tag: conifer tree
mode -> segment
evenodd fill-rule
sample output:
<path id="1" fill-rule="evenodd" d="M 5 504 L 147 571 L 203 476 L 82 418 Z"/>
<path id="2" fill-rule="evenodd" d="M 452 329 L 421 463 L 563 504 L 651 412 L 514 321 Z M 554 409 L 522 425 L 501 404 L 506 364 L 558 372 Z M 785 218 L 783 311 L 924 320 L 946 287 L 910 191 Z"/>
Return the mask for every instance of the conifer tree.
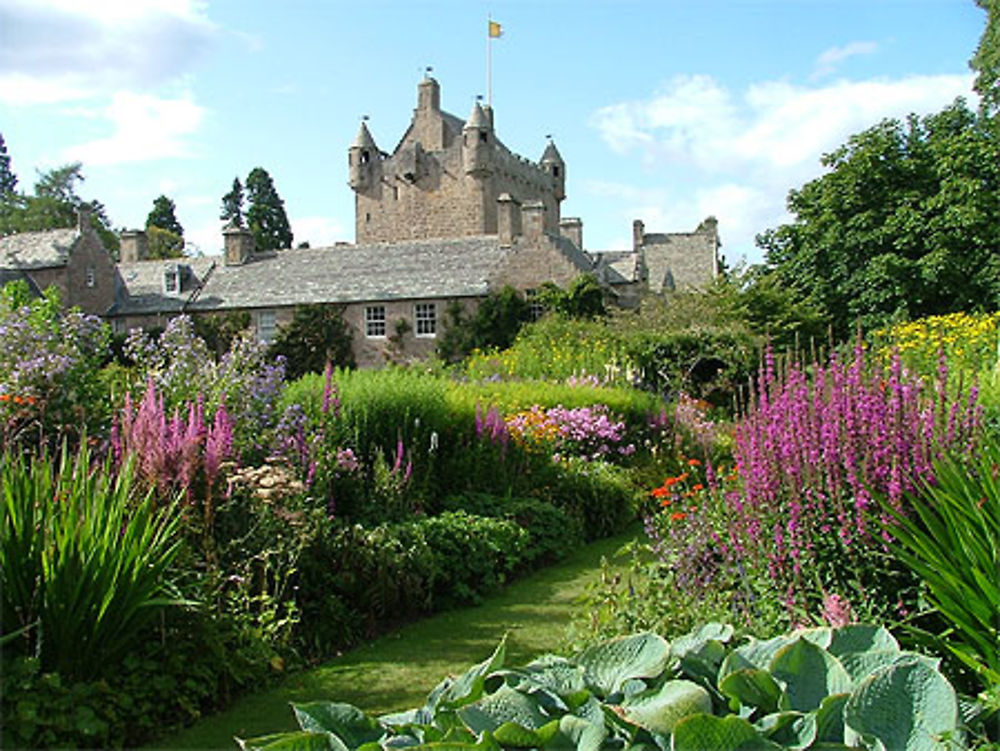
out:
<path id="1" fill-rule="evenodd" d="M 165 195 L 161 195 L 154 200 L 153 207 L 147 218 L 146 223 L 147 229 L 154 226 L 168 231 L 182 238 L 184 233 L 183 228 L 176 217 L 176 207 L 173 201 Z"/>
<path id="2" fill-rule="evenodd" d="M 14 193 L 17 185 L 17 178 L 12 171 L 10 165 L 11 161 L 2 134 L 0 134 L 0 196 Z"/>
<path id="3" fill-rule="evenodd" d="M 262 251 L 284 249 L 292 247 L 293 236 L 282 200 L 276 190 L 271 177 L 262 167 L 256 167 L 249 174 L 246 181 L 246 189 L 249 207 L 246 213 L 246 222 L 253 235 L 256 249 Z"/>
<path id="4" fill-rule="evenodd" d="M 244 193 L 242 184 L 237 176 L 233 182 L 232 188 L 228 193 L 223 196 L 220 219 L 235 227 L 241 228 L 245 226 L 243 204 L 244 206 Z"/>

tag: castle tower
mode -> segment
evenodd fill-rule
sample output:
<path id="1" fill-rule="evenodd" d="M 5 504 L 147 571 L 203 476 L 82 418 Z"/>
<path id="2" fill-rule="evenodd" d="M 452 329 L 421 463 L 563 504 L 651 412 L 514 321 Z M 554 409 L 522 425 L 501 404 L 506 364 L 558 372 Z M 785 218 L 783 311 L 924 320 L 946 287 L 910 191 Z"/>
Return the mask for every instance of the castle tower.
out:
<path id="1" fill-rule="evenodd" d="M 380 154 L 373 138 L 365 122 L 363 120 L 354 141 L 349 148 L 349 185 L 355 191 L 361 193 L 369 193 L 378 185 L 380 174 Z"/>
<path id="2" fill-rule="evenodd" d="M 484 176 L 492 170 L 493 133 L 489 118 L 478 101 L 474 105 L 471 114 L 463 129 L 463 140 L 462 153 L 464 169 L 467 174 L 479 176 Z"/>
<path id="3" fill-rule="evenodd" d="M 552 177 L 554 193 L 556 200 L 560 202 L 566 198 L 565 189 L 565 163 L 554 143 L 550 138 L 541 158 L 540 163 L 543 170 Z"/>

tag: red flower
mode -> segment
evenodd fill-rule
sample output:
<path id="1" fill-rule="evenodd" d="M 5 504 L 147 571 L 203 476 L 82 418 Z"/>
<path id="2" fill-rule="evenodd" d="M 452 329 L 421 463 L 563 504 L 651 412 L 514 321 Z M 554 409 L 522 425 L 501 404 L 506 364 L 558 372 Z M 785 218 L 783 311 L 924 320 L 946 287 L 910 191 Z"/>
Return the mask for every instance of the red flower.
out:
<path id="1" fill-rule="evenodd" d="M 693 458 L 689 460 L 688 461 L 688 465 L 694 467 L 703 465 L 702 464 L 698 459 L 694 458 Z"/>
<path id="2" fill-rule="evenodd" d="M 679 521 L 685 519 L 687 515 L 685 512 L 675 512 L 671 514 L 670 519 L 673 521 Z"/>

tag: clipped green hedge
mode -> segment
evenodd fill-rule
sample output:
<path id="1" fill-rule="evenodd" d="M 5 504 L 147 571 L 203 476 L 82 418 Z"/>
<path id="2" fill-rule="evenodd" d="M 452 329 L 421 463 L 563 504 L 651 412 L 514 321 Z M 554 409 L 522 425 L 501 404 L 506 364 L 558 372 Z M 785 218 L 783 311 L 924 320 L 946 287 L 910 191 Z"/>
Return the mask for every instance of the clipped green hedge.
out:
<path id="1" fill-rule="evenodd" d="M 423 707 L 373 718 L 351 705 L 321 700 L 292 706 L 301 731 L 238 741 L 245 751 L 326 749 L 375 751 L 403 747 L 454 749 L 638 749 L 670 751 L 737 751 L 741 749 L 792 749 L 877 748 L 910 751 L 965 747 L 969 728 L 984 740 L 988 725 L 982 706 L 960 700 L 950 683 L 938 670 L 938 660 L 903 650 L 885 628 L 861 624 L 800 630 L 765 641 L 752 639 L 733 645 L 733 627 L 712 623 L 670 642 L 651 632 L 626 636 L 590 647 L 571 659 L 548 654 L 521 668 L 505 669 L 503 641 L 491 657 L 457 677 L 447 677 L 431 691 Z"/>

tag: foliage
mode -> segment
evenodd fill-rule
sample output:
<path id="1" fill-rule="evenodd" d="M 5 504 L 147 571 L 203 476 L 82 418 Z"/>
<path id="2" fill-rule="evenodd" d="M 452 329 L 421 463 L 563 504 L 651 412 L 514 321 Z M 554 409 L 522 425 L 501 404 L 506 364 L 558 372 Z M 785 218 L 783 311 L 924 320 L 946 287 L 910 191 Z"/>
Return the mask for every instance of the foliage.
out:
<path id="1" fill-rule="evenodd" d="M 639 494 L 632 482 L 627 469 L 602 462 L 591 462 L 577 458 L 568 458 L 562 461 L 548 464 L 548 472 L 540 472 L 532 479 L 532 495 L 565 510 L 581 521 L 586 541 L 600 539 L 621 531 L 627 523 L 634 519 L 639 505 Z"/>
<path id="2" fill-rule="evenodd" d="M 78 222 L 78 211 L 84 209 L 90 212 L 90 224 L 97 233 L 103 244 L 113 255 L 117 253 L 120 243 L 117 234 L 111 230 L 111 224 L 101 203 L 95 200 L 85 202 L 76 194 L 76 183 L 84 180 L 81 163 L 76 162 L 41 173 L 34 187 L 34 196 L 12 191 L 8 192 L 0 191 L 0 236 L 16 233 L 75 227 Z"/>
<path id="3" fill-rule="evenodd" d="M 223 196 L 222 201 L 220 215 L 220 219 L 229 225 L 237 228 L 241 228 L 245 225 L 243 205 L 244 203 L 244 193 L 242 184 L 237 176 L 233 182 L 231 190 Z"/>
<path id="4" fill-rule="evenodd" d="M 0 134 L 0 195 L 11 194 L 15 192 L 17 184 L 17 178 L 11 169 L 11 160 L 2 134 Z"/>
<path id="5" fill-rule="evenodd" d="M 439 356 L 447 362 L 457 362 L 474 350 L 491 348 L 504 349 L 511 345 L 521 328 L 532 319 L 531 305 L 509 284 L 497 292 L 491 292 L 481 303 L 470 318 L 459 303 L 450 304 L 446 310 L 446 325 L 443 333 L 438 340 L 437 351 Z"/>
<path id="6" fill-rule="evenodd" d="M 292 320 L 286 325 L 280 327 L 268 351 L 268 357 L 283 357 L 286 364 L 286 375 L 289 380 L 296 380 L 306 373 L 321 373 L 328 361 L 337 367 L 354 367 L 350 328 L 343 319 L 343 307 L 328 305 L 301 305 L 296 307 Z"/>
<path id="7" fill-rule="evenodd" d="M 24 282 L 13 282 L 0 289 L 0 447 L 9 446 L 16 442 L 41 446 L 47 443 L 54 446 L 65 436 L 77 441 L 87 429 L 98 435 L 107 415 L 108 405 L 99 376 L 99 369 L 108 354 L 109 328 L 97 318 L 74 311 L 62 312 L 57 289 L 51 288 L 40 298 L 31 299 Z"/>
<path id="8" fill-rule="evenodd" d="M 155 225 L 148 225 L 146 229 L 147 239 L 147 259 L 164 259 L 179 258 L 184 256 L 185 241 L 181 235 Z"/>
<path id="9" fill-rule="evenodd" d="M 976 457 L 970 460 L 960 454 L 956 457 L 934 461 L 934 482 L 924 481 L 909 500 L 910 513 L 905 515 L 888 503 L 886 509 L 893 519 L 886 524 L 892 552 L 918 575 L 926 588 L 930 604 L 946 621 L 948 629 L 939 636 L 943 644 L 973 671 L 984 687 L 1000 699 L 1000 654 L 996 648 L 1000 640 L 997 606 L 1000 601 L 1000 584 L 997 579 L 1000 562 L 1000 440 L 995 439 L 978 448 Z"/>
<path id="10" fill-rule="evenodd" d="M 934 748 L 939 738 L 963 742 L 956 691 L 938 671 L 935 662 L 919 654 L 903 651 L 886 629 L 867 625 L 801 630 L 766 641 L 752 640 L 732 647 L 732 627 L 710 623 L 671 642 L 651 633 L 638 634 L 599 644 L 569 659 L 547 654 L 521 668 L 504 669 L 505 642 L 488 658 L 459 676 L 446 678 L 430 692 L 424 707 L 375 718 L 350 705 L 326 701 L 292 704 L 301 731 L 238 741 L 242 749 L 385 748 L 422 745 L 460 749 L 541 748 L 633 748 L 734 750 L 738 748 L 804 748 L 827 744 L 875 746 L 913 751 Z"/>
<path id="11" fill-rule="evenodd" d="M 183 238 L 184 233 L 183 228 L 176 217 L 176 207 L 174 201 L 162 194 L 153 201 L 153 206 L 146 219 L 146 227 L 147 231 L 154 226 L 169 232 L 178 237 Z"/>
<path id="12" fill-rule="evenodd" d="M 986 25 L 970 65 L 977 75 L 973 87 L 982 99 L 984 111 L 995 112 L 1000 108 L 1000 8 L 996 0 L 975 0 L 977 5 L 986 11 L 987 15 Z"/>
<path id="13" fill-rule="evenodd" d="M 0 456 L 0 489 L 3 515 L 0 560 L 3 633 L 10 641 L 4 648 L 29 656 L 38 655 L 45 670 L 58 670 L 65 678 L 93 678 L 111 669 L 129 650 L 142 630 L 164 607 L 178 602 L 169 597 L 168 571 L 179 550 L 179 513 L 172 502 L 158 507 L 151 494 L 138 495 L 133 465 L 126 463 L 114 477 L 108 464 L 93 466 L 88 449 L 83 446 L 73 459 L 65 451 L 58 464 L 45 456 L 30 460 L 7 452 Z"/>
<path id="14" fill-rule="evenodd" d="M 994 309 L 1000 300 L 1000 261 L 994 251 L 1000 241 L 1000 133 L 996 122 L 971 111 L 960 100 L 939 113 L 922 118 L 912 117 L 905 124 L 891 119 L 850 138 L 847 144 L 822 158 L 828 173 L 789 194 L 788 203 L 795 220 L 757 237 L 770 266 L 782 281 L 809 298 L 829 316 L 836 336 L 846 338 L 857 321 L 867 329 L 902 319 L 956 311 Z"/>
<path id="15" fill-rule="evenodd" d="M 247 177 L 245 185 L 249 207 L 246 213 L 246 224 L 253 234 L 256 251 L 264 251 L 292 248 L 293 237 L 283 203 L 268 172 L 260 167 L 255 167 Z"/>
<path id="16" fill-rule="evenodd" d="M 246 310 L 201 314 L 192 318 L 195 334 L 204 341 L 209 350 L 217 361 L 230 350 L 237 339 L 250 328 L 251 320 L 250 313 Z"/>
<path id="17" fill-rule="evenodd" d="M 604 291 L 600 283 L 593 274 L 583 274 L 574 278 L 567 289 L 563 290 L 553 283 L 549 282 L 545 283 L 537 296 L 538 301 L 550 310 L 564 317 L 591 319 L 606 315 L 607 311 L 604 302 Z"/>

